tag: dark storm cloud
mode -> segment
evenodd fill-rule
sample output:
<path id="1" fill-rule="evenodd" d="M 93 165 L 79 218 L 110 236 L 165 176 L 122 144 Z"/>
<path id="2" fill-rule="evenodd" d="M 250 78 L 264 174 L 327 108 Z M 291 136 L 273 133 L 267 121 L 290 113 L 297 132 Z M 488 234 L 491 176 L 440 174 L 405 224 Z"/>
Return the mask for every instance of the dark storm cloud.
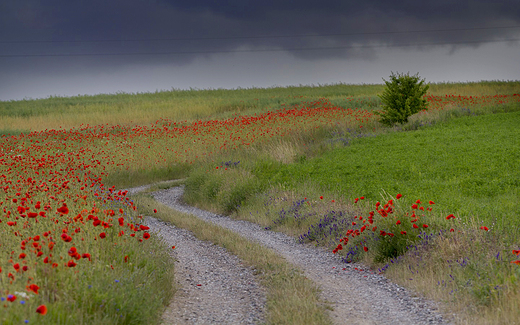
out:
<path id="1" fill-rule="evenodd" d="M 428 48 L 423 44 L 456 42 L 478 42 L 451 46 L 478 46 L 479 41 L 509 38 L 519 35 L 520 29 L 482 29 L 470 31 L 450 31 L 398 33 L 379 33 L 390 32 L 474 28 L 520 25 L 520 4 L 517 0 L 495 1 L 484 0 L 450 1 L 443 0 L 429 1 L 408 0 L 404 1 L 374 0 L 357 1 L 315 0 L 279 0 L 255 1 L 233 0 L 229 1 L 119 0 L 63 1 L 11 0 L 0 3 L 0 42 L 0 55 L 37 54 L 102 54 L 191 52 L 183 55 L 153 55 L 64 57 L 45 61 L 45 68 L 63 70 L 68 66 L 91 68 L 97 66 L 116 68 L 121 65 L 136 64 L 188 63 L 195 57 L 217 51 L 282 49 L 302 59 L 325 59 L 333 57 L 353 57 L 370 58 L 374 56 L 374 48 L 363 47 L 406 44 L 416 44 L 421 48 Z M 39 58 L 0 58 L 0 68 L 13 68 L 24 60 L 25 68 L 43 69 Z M 302 37 L 279 37 L 285 36 L 326 34 L 330 36 Z M 319 50 L 324 47 L 341 48 L 345 49 Z M 296 51 L 300 48 L 314 48 L 308 51 Z M 36 41 L 32 43 L 17 43 L 21 41 Z"/>

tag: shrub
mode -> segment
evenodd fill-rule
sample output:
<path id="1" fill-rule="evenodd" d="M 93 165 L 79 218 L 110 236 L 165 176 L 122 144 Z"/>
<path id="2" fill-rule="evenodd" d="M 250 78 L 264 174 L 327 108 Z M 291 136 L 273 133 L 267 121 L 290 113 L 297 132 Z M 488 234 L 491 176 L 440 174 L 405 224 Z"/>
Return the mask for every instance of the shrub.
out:
<path id="1" fill-rule="evenodd" d="M 408 74 L 391 73 L 390 82 L 384 79 L 386 86 L 382 95 L 378 95 L 383 103 L 381 112 L 376 112 L 376 114 L 381 116 L 380 123 L 391 126 L 397 123 L 403 124 L 407 122 L 410 116 L 422 110 L 427 110 L 427 101 L 422 98 L 426 93 L 429 87 L 429 84 L 424 85 L 424 79 L 421 80 L 418 74 L 411 76 Z"/>

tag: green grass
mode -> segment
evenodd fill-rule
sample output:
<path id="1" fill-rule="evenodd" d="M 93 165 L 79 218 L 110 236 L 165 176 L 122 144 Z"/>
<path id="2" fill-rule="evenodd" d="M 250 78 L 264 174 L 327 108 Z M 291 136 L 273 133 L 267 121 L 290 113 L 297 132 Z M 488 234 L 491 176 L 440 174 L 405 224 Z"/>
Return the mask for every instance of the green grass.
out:
<path id="1" fill-rule="evenodd" d="M 45 278 L 45 282 L 39 282 L 40 288 L 38 296 L 29 293 L 30 300 L 15 292 L 27 293 L 24 287 L 25 283 L 20 283 L 18 288 L 12 286 L 10 293 L 17 295 L 17 300 L 9 305 L 8 313 L 0 314 L 0 324 L 21 324 L 27 321 L 32 324 L 159 324 L 162 312 L 175 292 L 173 285 L 173 262 L 167 252 L 167 248 L 158 239 L 152 238 L 140 244 L 136 241 L 123 243 L 118 246 L 108 246 L 97 252 L 93 244 L 90 251 L 94 263 L 87 264 L 79 262 L 75 269 L 77 273 L 72 276 L 64 270 L 60 271 L 49 266 L 38 270 L 40 276 Z M 43 316 L 35 313 L 39 301 L 45 303 L 49 309 L 48 315 Z M 0 283 L 7 283 L 6 278 L 2 277 Z M 128 262 L 124 262 L 123 256 L 128 256 Z M 57 260 L 61 268 L 64 261 Z M 22 306 L 21 301 L 26 301 Z"/>
<path id="2" fill-rule="evenodd" d="M 349 146 L 332 150 L 319 157 L 290 165 L 280 165 L 273 168 L 260 166 L 255 174 L 262 180 L 294 186 L 311 179 L 326 189 L 332 189 L 351 199 L 362 196 L 374 201 L 381 200 L 381 194 L 383 190 L 393 195 L 399 193 L 423 200 L 434 200 L 442 210 L 464 216 L 475 216 L 488 225 L 495 223 L 502 230 L 518 227 L 520 210 L 517 200 L 520 195 L 520 118 L 520 112 L 500 114 L 464 117 L 412 132 L 401 132 L 360 139 L 355 141 Z"/>

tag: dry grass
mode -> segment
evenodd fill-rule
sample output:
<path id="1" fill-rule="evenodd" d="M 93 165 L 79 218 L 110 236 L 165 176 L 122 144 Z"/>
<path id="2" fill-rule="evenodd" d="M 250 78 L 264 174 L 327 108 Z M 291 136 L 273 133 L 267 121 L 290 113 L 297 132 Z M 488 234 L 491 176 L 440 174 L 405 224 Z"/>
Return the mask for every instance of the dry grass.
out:
<path id="1" fill-rule="evenodd" d="M 429 298 L 443 303 L 444 313 L 458 324 L 517 324 L 520 317 L 520 293 L 518 289 L 518 282 L 520 278 L 520 268 L 510 263 L 511 256 L 501 256 L 496 253 L 508 251 L 494 233 L 479 230 L 476 222 L 472 218 L 463 225 L 459 224 L 461 230 L 436 237 L 431 243 L 409 251 L 395 264 L 385 272 L 386 276 L 396 282 L 424 295 Z"/>

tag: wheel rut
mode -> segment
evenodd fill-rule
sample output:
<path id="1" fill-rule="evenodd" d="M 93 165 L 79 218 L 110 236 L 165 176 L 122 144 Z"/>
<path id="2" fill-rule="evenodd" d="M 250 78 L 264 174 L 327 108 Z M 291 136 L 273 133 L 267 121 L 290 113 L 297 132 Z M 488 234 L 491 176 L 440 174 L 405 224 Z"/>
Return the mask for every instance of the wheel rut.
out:
<path id="1" fill-rule="evenodd" d="M 189 231 L 148 216 L 145 221 L 151 232 L 155 233 L 165 241 L 170 247 L 175 246 L 171 253 L 175 261 L 175 278 L 177 291 L 163 314 L 162 324 L 253 324 L 264 323 L 266 298 L 265 289 L 260 286 L 252 268 L 245 266 L 239 258 L 229 253 L 223 248 L 206 241 L 199 240 Z M 130 194 L 136 194 L 149 186 L 143 186 L 136 188 L 129 189 Z"/>

